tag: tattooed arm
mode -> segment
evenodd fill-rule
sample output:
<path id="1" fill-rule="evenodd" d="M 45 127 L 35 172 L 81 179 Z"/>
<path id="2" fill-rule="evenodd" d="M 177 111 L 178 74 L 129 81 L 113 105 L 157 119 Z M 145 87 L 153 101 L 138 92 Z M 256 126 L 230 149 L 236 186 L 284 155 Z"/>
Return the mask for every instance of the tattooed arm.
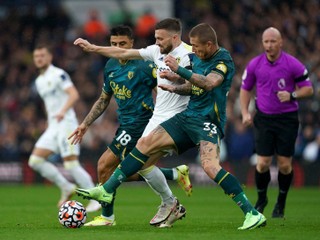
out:
<path id="1" fill-rule="evenodd" d="M 168 91 L 172 93 L 175 93 L 181 95 L 191 95 L 192 84 L 190 82 L 186 82 L 186 83 L 179 85 L 175 85 L 159 84 L 158 87 L 166 91 Z"/>
<path id="2" fill-rule="evenodd" d="M 103 113 L 110 103 L 111 95 L 108 94 L 104 92 L 102 92 L 98 100 L 95 102 L 90 111 L 87 115 L 83 121 L 74 131 L 68 138 L 70 140 L 71 138 L 71 144 L 74 144 L 81 143 L 83 137 L 90 125 Z"/>
<path id="3" fill-rule="evenodd" d="M 193 73 L 191 77 L 188 81 L 197 86 L 207 91 L 209 91 L 218 86 L 223 82 L 223 78 L 220 74 L 213 72 L 212 72 L 206 76 L 198 74 Z"/>

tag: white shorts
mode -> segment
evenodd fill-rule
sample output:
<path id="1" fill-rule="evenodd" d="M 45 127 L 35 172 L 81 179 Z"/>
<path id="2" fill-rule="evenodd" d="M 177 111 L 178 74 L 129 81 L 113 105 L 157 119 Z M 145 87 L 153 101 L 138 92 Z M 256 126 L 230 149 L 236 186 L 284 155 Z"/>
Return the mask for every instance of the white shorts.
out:
<path id="1" fill-rule="evenodd" d="M 69 135 L 76 129 L 78 125 L 77 121 L 63 120 L 57 124 L 53 124 L 49 125 L 45 132 L 41 136 L 36 143 L 35 146 L 37 148 L 47 149 L 52 151 L 52 152 L 60 154 L 62 158 L 73 155 L 80 155 L 80 148 L 79 144 L 75 145 L 71 145 L 68 139 Z"/>
<path id="2" fill-rule="evenodd" d="M 172 117 L 170 116 L 161 116 L 161 117 L 153 115 L 149 121 L 149 122 L 146 127 L 141 137 L 145 137 L 146 136 L 151 132 L 158 126 L 163 122 Z M 170 155 L 169 156 L 173 155 L 174 150 L 172 149 L 163 150 L 163 152 L 167 153 L 164 155 L 166 156 Z"/>

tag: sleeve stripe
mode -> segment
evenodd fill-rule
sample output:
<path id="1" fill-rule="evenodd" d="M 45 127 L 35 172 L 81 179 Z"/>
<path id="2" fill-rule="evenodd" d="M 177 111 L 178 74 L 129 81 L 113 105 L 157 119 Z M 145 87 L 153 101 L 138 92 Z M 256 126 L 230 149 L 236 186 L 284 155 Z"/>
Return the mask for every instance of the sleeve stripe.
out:
<path id="1" fill-rule="evenodd" d="M 295 82 L 295 83 L 304 81 L 304 80 L 308 79 L 309 75 L 308 77 L 308 74 L 304 74 L 306 75 L 303 75 L 299 77 L 294 80 Z"/>

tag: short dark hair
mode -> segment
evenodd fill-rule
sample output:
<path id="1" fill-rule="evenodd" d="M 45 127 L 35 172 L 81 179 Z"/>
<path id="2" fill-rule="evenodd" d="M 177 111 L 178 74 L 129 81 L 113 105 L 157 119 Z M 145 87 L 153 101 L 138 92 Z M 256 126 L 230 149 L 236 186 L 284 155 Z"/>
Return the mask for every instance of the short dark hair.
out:
<path id="1" fill-rule="evenodd" d="M 155 25 L 155 30 L 164 29 L 170 31 L 176 32 L 177 33 L 181 33 L 182 31 L 182 25 L 180 20 L 176 18 L 167 18 L 162 20 Z"/>
<path id="2" fill-rule="evenodd" d="M 217 36 L 215 31 L 209 24 L 205 23 L 201 23 L 192 28 L 190 32 L 189 33 L 189 37 L 197 37 L 201 43 L 205 43 L 209 41 L 210 41 L 214 44 L 218 44 L 217 40 Z"/>
<path id="3" fill-rule="evenodd" d="M 133 31 L 129 26 L 121 25 L 119 26 L 113 27 L 110 31 L 110 36 L 126 36 L 130 39 L 133 39 L 134 38 Z"/>
<path id="4" fill-rule="evenodd" d="M 34 50 L 44 49 L 48 49 L 46 50 L 51 54 L 53 54 L 53 48 L 50 44 L 42 43 L 37 43 L 34 48 Z"/>

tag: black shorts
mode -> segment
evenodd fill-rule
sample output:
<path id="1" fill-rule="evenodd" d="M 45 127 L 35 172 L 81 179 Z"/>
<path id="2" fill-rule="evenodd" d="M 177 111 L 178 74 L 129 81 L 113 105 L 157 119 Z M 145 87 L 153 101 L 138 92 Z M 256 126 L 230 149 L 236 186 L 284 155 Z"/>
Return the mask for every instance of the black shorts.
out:
<path id="1" fill-rule="evenodd" d="M 258 110 L 254 118 L 254 123 L 255 143 L 256 153 L 261 156 L 271 156 L 275 154 L 282 156 L 289 157 L 293 156 L 295 148 L 295 144 L 298 132 L 299 124 L 298 116 L 298 112 L 292 112 L 281 114 L 265 114 L 259 111 Z"/>

